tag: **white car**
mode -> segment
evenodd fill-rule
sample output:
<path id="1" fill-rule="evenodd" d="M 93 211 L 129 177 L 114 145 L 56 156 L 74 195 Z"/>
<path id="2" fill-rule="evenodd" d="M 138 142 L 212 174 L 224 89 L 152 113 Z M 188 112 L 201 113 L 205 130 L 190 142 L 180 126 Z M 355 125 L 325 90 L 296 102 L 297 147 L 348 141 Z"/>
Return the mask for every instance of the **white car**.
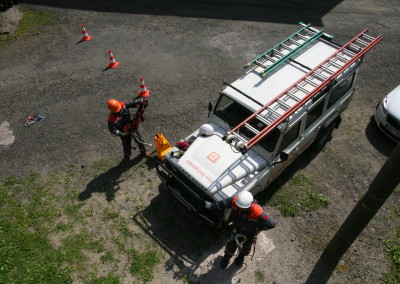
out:
<path id="1" fill-rule="evenodd" d="M 400 85 L 399 85 L 387 95 L 383 99 L 378 105 L 375 115 L 375 119 L 378 126 L 383 132 L 393 140 L 400 143 Z"/>

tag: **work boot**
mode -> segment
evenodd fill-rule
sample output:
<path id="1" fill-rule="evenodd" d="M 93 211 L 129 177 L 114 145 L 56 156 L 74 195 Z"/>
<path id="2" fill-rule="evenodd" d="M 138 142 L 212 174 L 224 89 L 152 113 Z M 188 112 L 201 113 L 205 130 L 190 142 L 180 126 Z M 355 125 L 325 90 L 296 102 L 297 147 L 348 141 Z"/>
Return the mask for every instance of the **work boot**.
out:
<path id="1" fill-rule="evenodd" d="M 240 253 L 239 254 L 235 259 L 234 262 L 237 266 L 242 266 L 244 261 L 244 254 Z"/>
<path id="2" fill-rule="evenodd" d="M 225 255 L 221 260 L 220 265 L 220 266 L 222 269 L 226 269 L 229 263 L 230 257 L 230 256 Z"/>
<path id="3" fill-rule="evenodd" d="M 149 158 L 151 156 L 150 153 L 146 152 L 141 152 L 141 155 L 146 158 Z"/>

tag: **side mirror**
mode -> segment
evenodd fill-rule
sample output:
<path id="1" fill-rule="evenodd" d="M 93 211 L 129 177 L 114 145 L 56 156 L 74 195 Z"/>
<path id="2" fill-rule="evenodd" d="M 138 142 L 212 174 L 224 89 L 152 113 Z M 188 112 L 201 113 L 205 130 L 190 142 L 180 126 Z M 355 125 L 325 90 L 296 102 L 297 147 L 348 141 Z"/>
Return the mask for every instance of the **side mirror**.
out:
<path id="1" fill-rule="evenodd" d="M 281 152 L 280 156 L 280 160 L 283 162 L 288 160 L 289 156 L 289 154 L 285 152 Z"/>
<path id="2" fill-rule="evenodd" d="M 213 107 L 213 106 L 211 102 L 209 102 L 208 107 L 208 119 L 210 116 L 211 111 L 212 113 Z"/>
<path id="3" fill-rule="evenodd" d="M 281 152 L 279 156 L 279 157 L 278 161 L 275 162 L 271 165 L 274 165 L 287 161 L 289 157 L 289 154 L 286 152 Z"/>

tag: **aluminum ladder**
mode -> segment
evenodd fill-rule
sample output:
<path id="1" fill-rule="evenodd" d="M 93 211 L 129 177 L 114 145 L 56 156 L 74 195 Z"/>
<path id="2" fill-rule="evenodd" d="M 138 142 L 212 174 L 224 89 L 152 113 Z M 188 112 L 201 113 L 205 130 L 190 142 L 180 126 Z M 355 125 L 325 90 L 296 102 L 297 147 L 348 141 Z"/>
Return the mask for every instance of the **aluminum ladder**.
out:
<path id="1" fill-rule="evenodd" d="M 340 48 L 333 54 L 289 87 L 259 109 L 223 136 L 223 140 L 231 141 L 233 138 L 237 138 L 242 143 L 240 150 L 243 154 L 254 146 L 262 139 L 303 105 L 310 99 L 331 82 L 332 79 L 336 77 L 343 71 L 372 48 L 382 39 L 382 34 L 375 38 L 367 34 L 368 29 L 366 29 Z M 239 134 L 242 128 L 245 128 L 256 135 L 247 141 Z M 257 119 L 266 125 L 260 130 L 256 129 L 251 125 L 252 121 Z M 290 106 L 284 102 L 288 99 L 296 100 L 294 105 Z M 271 107 L 273 105 L 285 110 L 283 113 L 279 113 Z M 266 112 L 262 115 L 261 116 L 261 112 Z"/>

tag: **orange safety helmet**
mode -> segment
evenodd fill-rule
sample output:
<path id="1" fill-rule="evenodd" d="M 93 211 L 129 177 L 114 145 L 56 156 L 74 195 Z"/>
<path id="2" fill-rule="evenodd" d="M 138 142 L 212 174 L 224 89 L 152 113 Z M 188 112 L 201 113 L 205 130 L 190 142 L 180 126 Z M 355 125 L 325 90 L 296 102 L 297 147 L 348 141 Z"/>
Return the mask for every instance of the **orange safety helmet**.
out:
<path id="1" fill-rule="evenodd" d="M 118 101 L 114 99 L 110 99 L 109 101 L 108 99 L 107 105 L 109 110 L 115 113 L 119 112 L 122 108 L 122 106 L 121 102 Z"/>

